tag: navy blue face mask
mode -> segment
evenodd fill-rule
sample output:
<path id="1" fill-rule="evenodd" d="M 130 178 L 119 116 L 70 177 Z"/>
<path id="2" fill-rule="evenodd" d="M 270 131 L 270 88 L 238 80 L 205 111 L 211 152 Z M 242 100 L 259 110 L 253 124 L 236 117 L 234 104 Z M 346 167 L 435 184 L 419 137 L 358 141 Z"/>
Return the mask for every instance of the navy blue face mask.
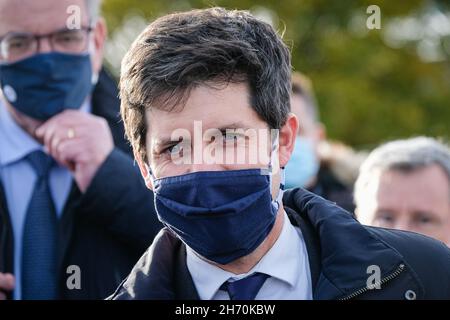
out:
<path id="1" fill-rule="evenodd" d="M 227 264 L 254 251 L 264 240 L 273 227 L 282 197 L 283 181 L 277 198 L 273 202 L 271 194 L 271 176 L 260 169 L 197 172 L 184 175 L 153 180 L 155 199 L 155 205 L 160 221 L 173 232 L 186 244 L 200 255 L 211 261 L 221 264 Z"/>
<path id="2" fill-rule="evenodd" d="M 40 54 L 12 63 L 4 64 L 0 64 L 0 83 L 4 96 L 12 106 L 22 113 L 32 118 L 40 120 L 46 120 L 66 109 L 79 109 L 88 95 L 91 91 L 93 87 L 92 80 L 92 68 L 89 54 L 69 54 L 53 52 Z"/>

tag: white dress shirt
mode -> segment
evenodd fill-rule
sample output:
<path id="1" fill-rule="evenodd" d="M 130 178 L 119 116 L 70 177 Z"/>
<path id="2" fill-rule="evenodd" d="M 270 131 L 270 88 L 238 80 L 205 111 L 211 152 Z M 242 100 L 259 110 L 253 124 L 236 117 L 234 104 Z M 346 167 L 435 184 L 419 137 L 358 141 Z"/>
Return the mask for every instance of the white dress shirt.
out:
<path id="1" fill-rule="evenodd" d="M 254 300 L 312 300 L 312 290 L 311 277 L 307 252 L 306 245 L 300 229 L 293 226 L 290 222 L 286 213 L 284 213 L 284 220 L 281 233 L 272 247 L 254 267 L 247 273 L 238 275 L 224 270 L 200 258 L 191 248 L 187 247 L 187 266 L 201 300 L 229 300 L 228 292 L 219 289 L 222 284 L 228 280 L 238 280 L 257 272 L 263 273 L 270 276 L 264 283 Z"/>

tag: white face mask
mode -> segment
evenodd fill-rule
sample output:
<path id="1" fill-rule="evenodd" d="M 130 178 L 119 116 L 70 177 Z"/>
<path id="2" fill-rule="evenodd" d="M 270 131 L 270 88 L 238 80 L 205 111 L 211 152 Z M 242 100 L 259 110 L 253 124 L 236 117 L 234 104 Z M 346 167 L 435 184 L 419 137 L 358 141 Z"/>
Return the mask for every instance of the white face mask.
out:
<path id="1" fill-rule="evenodd" d="M 285 168 L 286 172 L 286 188 L 306 187 L 308 182 L 309 182 L 317 175 L 319 168 L 319 161 L 316 155 L 312 140 L 299 136 L 296 139 L 294 150 L 288 163 Z"/>

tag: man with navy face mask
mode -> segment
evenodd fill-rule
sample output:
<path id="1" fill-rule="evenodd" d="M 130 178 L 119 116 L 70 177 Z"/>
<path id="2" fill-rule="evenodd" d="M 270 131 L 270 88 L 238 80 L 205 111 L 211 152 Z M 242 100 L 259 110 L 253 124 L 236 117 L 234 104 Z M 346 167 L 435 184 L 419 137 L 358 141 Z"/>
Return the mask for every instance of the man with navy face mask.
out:
<path id="1" fill-rule="evenodd" d="M 118 103 L 114 82 L 102 69 L 102 56 L 106 32 L 105 23 L 98 15 L 100 4 L 99 0 L 35 1 L 0 0 L 0 233 L 0 299 L 7 297 L 19 299 L 104 298 L 129 271 L 133 263 L 151 242 L 160 226 L 154 215 L 152 203 L 128 154 L 129 149 L 122 137 L 124 132 L 117 119 Z"/>
<path id="2" fill-rule="evenodd" d="M 174 14 L 157 19 L 138 37 L 123 60 L 120 85 L 122 118 L 147 187 L 153 190 L 158 217 L 165 226 L 131 273 L 110 298 L 115 299 L 220 299 L 243 300 L 266 299 L 393 299 L 450 298 L 450 251 L 441 243 L 409 233 L 364 227 L 345 211 L 332 203 L 299 188 L 284 192 L 284 170 L 293 150 L 299 121 L 290 111 L 290 52 L 272 27 L 243 11 L 228 11 L 219 7 Z M 379 271 L 378 278 L 369 277 L 374 268 Z"/>

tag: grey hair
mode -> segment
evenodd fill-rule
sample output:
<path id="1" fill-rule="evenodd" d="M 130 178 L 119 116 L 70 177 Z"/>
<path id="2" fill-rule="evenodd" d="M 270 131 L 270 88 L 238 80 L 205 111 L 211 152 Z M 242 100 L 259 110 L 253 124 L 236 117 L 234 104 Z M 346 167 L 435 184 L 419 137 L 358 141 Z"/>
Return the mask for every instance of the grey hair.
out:
<path id="1" fill-rule="evenodd" d="M 372 151 L 360 167 L 359 175 L 355 183 L 354 194 L 355 202 L 358 208 L 363 204 L 366 188 L 372 178 L 374 172 L 381 172 L 389 170 L 398 170 L 406 172 L 412 171 L 435 164 L 440 166 L 446 174 L 450 183 L 450 148 L 444 143 L 432 138 L 426 137 L 416 137 L 408 139 L 392 141 L 382 145 Z"/>
<path id="2" fill-rule="evenodd" d="M 95 23 L 98 19 L 99 18 L 101 5 L 102 0 L 85 0 L 85 3 L 87 11 L 89 15 L 89 20 L 90 18 L 91 23 Z"/>

